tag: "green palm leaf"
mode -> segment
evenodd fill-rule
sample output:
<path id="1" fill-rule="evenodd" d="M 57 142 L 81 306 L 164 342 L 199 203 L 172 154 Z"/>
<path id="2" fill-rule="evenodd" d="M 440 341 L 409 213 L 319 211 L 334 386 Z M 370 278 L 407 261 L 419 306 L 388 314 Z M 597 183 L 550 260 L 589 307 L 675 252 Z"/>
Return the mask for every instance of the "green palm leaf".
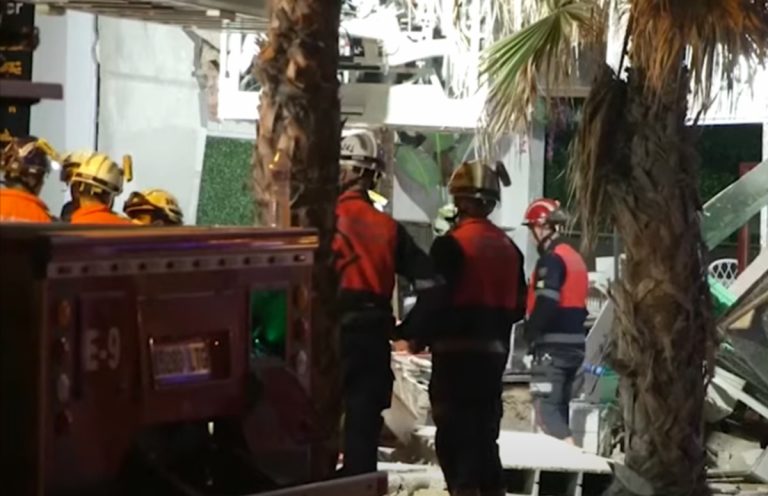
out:
<path id="1" fill-rule="evenodd" d="M 426 150 L 435 154 L 445 152 L 453 146 L 456 140 L 455 136 L 450 133 L 428 133 L 426 136 L 426 140 L 422 147 Z"/>
<path id="2" fill-rule="evenodd" d="M 474 135 L 464 134 L 457 139 L 456 144 L 451 153 L 451 158 L 454 164 L 458 165 L 463 161 L 468 159 L 470 147 L 474 145 Z"/>
<path id="3" fill-rule="evenodd" d="M 441 174 L 438 166 L 433 158 L 423 150 L 405 145 L 400 145 L 396 152 L 396 162 L 398 167 L 413 181 L 427 191 L 432 191 L 440 185 L 441 181 Z"/>
<path id="4" fill-rule="evenodd" d="M 574 48 L 577 44 L 579 33 L 597 34 L 602 32 L 604 20 L 603 3 L 599 0 L 547 0 L 543 15 L 539 20 L 517 32 L 493 44 L 486 52 L 481 63 L 481 73 L 483 80 L 490 87 L 486 105 L 486 127 L 491 136 L 498 136 L 527 123 L 537 96 L 541 93 L 536 76 L 543 75 L 548 85 L 560 81 L 567 76 L 577 54 Z"/>

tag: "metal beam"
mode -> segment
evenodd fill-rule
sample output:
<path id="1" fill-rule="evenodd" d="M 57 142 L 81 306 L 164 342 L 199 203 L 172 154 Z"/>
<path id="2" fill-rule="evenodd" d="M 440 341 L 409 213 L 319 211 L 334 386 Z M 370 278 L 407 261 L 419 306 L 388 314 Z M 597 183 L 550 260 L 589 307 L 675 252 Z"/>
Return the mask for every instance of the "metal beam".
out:
<path id="1" fill-rule="evenodd" d="M 69 10 L 82 11 L 105 16 L 208 29 L 219 29 L 232 31 L 259 32 L 267 29 L 268 19 L 265 0 L 152 0 L 139 2 L 127 0 L 35 0 L 30 2 L 53 13 Z"/>
<path id="2" fill-rule="evenodd" d="M 703 208 L 702 235 L 708 247 L 712 249 L 746 223 L 768 205 L 768 161 L 767 159 L 711 199 Z M 613 326 L 614 306 L 612 301 L 608 300 L 587 338 L 587 349 L 586 364 L 599 365 L 603 361 L 602 348 Z M 754 282 L 760 279 L 767 269 L 768 254 L 763 254 L 744 272 L 749 275 L 737 284 L 742 294 L 750 285 L 748 280 Z M 600 378 L 587 375 L 585 379 L 585 392 L 594 391 Z"/>
<path id="3" fill-rule="evenodd" d="M 702 223 L 702 233 L 706 244 L 711 250 L 760 212 L 768 203 L 768 160 L 765 160 L 735 182 L 723 190 L 704 205 Z"/>

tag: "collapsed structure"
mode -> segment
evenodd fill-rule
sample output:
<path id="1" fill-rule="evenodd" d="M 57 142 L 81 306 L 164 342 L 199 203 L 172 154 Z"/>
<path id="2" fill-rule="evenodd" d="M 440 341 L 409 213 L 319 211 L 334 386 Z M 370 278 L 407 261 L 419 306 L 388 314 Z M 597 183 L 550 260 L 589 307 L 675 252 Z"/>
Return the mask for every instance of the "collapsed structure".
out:
<path id="1" fill-rule="evenodd" d="M 768 309 L 768 251 L 763 251 L 728 288 L 711 279 L 712 296 L 722 338 L 714 375 L 708 391 L 705 413 L 708 434 L 707 443 L 711 480 L 714 485 L 727 481 L 731 490 L 768 482 Z M 503 431 L 499 444 L 514 494 L 559 494 L 580 495 L 601 494 L 606 480 L 622 457 L 620 414 L 617 403 L 618 376 L 610 369 L 605 347 L 607 338 L 614 325 L 613 303 L 609 300 L 603 306 L 589 330 L 583 381 L 571 404 L 571 428 L 582 449 L 577 450 L 541 435 Z M 401 442 L 417 448 L 418 455 L 412 458 L 429 460 L 433 439 L 427 390 L 431 368 L 429 356 L 393 355 L 393 367 L 396 379 L 393 407 L 386 415 L 388 425 Z M 764 161 L 751 172 L 725 189 L 704 206 L 703 236 L 708 246 L 715 247 L 768 205 L 768 161 Z"/>

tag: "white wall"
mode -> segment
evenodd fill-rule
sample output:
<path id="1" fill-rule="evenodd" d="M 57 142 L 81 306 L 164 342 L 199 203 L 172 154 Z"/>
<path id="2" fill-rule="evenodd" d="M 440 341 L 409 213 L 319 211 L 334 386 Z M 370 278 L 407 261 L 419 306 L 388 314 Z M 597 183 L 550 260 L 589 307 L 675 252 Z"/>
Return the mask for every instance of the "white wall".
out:
<path id="1" fill-rule="evenodd" d="M 173 193 L 178 199 L 184 212 L 186 225 L 195 222 L 206 135 L 204 108 L 202 104 L 200 86 L 195 76 L 196 46 L 181 28 L 140 22 L 101 17 L 99 23 L 100 98 L 98 147 L 118 161 L 123 154 L 131 154 L 134 162 L 134 181 L 126 186 L 123 194 L 115 207 L 120 208 L 129 191 L 151 188 L 163 188 Z"/>
<path id="2" fill-rule="evenodd" d="M 65 15 L 59 16 L 36 15 L 36 24 L 40 31 L 40 44 L 33 56 L 33 81 L 63 84 L 63 101 L 42 101 L 32 107 L 30 127 L 31 134 L 47 139 L 60 153 L 78 149 L 91 149 L 96 145 L 97 67 L 93 54 L 96 40 L 94 16 L 75 12 L 69 12 Z M 65 200 L 66 188 L 58 179 L 58 175 L 52 174 L 47 181 L 41 195 L 54 215 L 58 215 Z"/>
<path id="3" fill-rule="evenodd" d="M 509 173 L 512 184 L 509 188 L 502 188 L 502 199 L 500 208 L 494 213 L 493 220 L 500 226 L 514 229 L 509 235 L 524 253 L 525 257 L 526 274 L 530 274 L 534 268 L 538 255 L 535 243 L 527 228 L 522 226 L 525 210 L 532 201 L 543 196 L 544 176 L 545 140 L 545 131 L 542 125 L 533 122 L 528 135 L 513 135 L 505 142 L 499 144 L 499 157 L 504 163 Z"/>

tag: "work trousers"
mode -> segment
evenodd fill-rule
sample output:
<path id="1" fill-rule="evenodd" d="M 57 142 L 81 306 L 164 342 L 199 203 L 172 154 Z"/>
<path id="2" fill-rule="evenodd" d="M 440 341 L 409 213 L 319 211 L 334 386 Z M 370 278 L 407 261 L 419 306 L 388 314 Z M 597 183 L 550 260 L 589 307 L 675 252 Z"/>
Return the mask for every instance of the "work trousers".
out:
<path id="1" fill-rule="evenodd" d="M 574 381 L 582 365 L 584 358 L 583 348 L 566 345 L 561 346 L 551 345 L 544 349 L 536 349 L 532 363 L 530 388 L 534 406 L 537 426 L 545 433 L 559 439 L 565 439 L 572 436 L 569 424 L 569 407 Z"/>
<path id="2" fill-rule="evenodd" d="M 393 324 L 391 315 L 384 315 L 378 318 L 353 319 L 342 325 L 341 332 L 341 353 L 343 376 L 343 390 L 345 414 L 343 451 L 344 457 L 343 476 L 356 475 L 377 471 L 378 447 L 383 422 L 382 411 L 390 407 L 393 382 L 393 374 L 391 368 L 391 349 L 389 338 Z"/>
<path id="3" fill-rule="evenodd" d="M 505 486 L 497 442 L 503 410 L 502 399 L 502 378 L 508 354 L 475 351 L 434 353 L 432 359 L 432 373 L 429 390 L 433 419 L 437 429 L 435 443 L 436 453 L 449 490 L 452 494 L 471 493 L 476 490 L 481 494 L 497 494 Z"/>

